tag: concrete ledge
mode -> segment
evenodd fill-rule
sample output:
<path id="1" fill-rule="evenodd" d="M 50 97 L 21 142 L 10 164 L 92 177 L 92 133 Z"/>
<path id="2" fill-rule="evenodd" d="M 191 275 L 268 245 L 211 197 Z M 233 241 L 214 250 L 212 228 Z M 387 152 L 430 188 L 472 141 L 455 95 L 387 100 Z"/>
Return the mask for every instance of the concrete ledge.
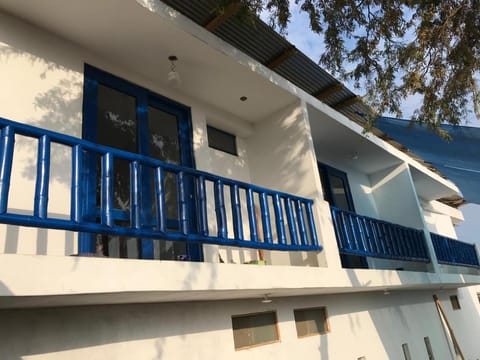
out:
<path id="1" fill-rule="evenodd" d="M 419 272 L 380 270 L 354 270 L 305 267 L 224 264 L 101 258 L 2 254 L 0 258 L 0 308 L 125 303 L 215 300 L 262 297 L 265 293 L 271 296 L 290 296 L 328 294 L 351 292 L 418 289 L 447 289 L 480 284 L 480 276 L 463 274 L 438 274 Z"/>

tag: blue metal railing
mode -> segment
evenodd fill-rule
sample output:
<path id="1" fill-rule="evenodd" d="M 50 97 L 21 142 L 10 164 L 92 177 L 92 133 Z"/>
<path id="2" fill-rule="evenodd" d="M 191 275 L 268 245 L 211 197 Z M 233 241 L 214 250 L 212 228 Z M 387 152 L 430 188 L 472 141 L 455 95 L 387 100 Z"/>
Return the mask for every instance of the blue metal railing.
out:
<path id="1" fill-rule="evenodd" d="M 426 245 L 423 231 L 356 214 L 357 213 L 342 210 L 331 206 L 332 217 L 336 234 L 337 242 L 340 253 L 345 254 L 384 258 L 413 261 L 429 262 L 430 260 Z"/>
<path id="2" fill-rule="evenodd" d="M 237 181 L 189 168 L 175 165 L 144 156 L 96 144 L 73 137 L 0 118 L 0 223 L 113 235 L 122 235 L 141 238 L 191 241 L 232 246 L 282 250 L 321 250 L 317 237 L 311 200 Z M 38 154 L 33 215 L 11 213 L 8 208 L 9 191 L 16 134 L 36 139 L 38 143 Z M 48 206 L 50 162 L 52 144 L 60 144 L 71 149 L 72 160 L 71 207 L 69 220 L 48 217 Z M 119 212 L 114 206 L 114 165 L 116 160 L 127 161 L 130 166 L 129 188 L 130 204 L 126 217 L 127 225 L 118 225 L 115 220 Z M 90 210 L 85 203 L 86 184 L 92 176 L 85 168 L 86 159 L 93 155 L 101 159 L 100 204 L 96 204 L 98 216 L 85 216 Z M 148 204 L 149 210 L 154 207 L 154 224 L 143 226 L 142 215 L 145 205 L 142 197 L 141 174 L 146 168 L 153 173 L 154 199 L 153 204 Z M 167 172 L 175 176 L 178 213 L 177 229 L 173 230 L 168 226 L 166 205 L 165 176 Z M 209 234 L 208 204 L 214 207 L 217 234 Z M 229 200 L 232 209 L 230 218 L 233 224 L 233 234 L 228 232 L 227 204 Z M 243 216 L 245 212 L 250 235 L 247 239 L 244 233 Z M 193 216 L 187 203 L 192 201 L 194 205 Z M 214 200 L 206 188 L 211 184 Z M 225 199 L 224 193 L 229 190 L 231 199 Z M 188 196 L 190 187 L 193 193 L 193 200 Z M 262 234 L 257 233 L 262 228 Z"/>
<path id="3" fill-rule="evenodd" d="M 478 267 L 480 266 L 475 247 L 475 245 L 467 243 L 443 236 L 434 233 L 430 233 L 436 255 L 439 263 L 452 265 L 456 265 Z"/>

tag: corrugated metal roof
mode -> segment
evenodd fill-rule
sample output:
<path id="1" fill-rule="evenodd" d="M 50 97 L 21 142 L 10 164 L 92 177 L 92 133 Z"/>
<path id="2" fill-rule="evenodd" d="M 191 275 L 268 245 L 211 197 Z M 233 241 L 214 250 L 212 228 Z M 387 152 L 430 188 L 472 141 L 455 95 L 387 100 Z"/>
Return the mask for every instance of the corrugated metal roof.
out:
<path id="1" fill-rule="evenodd" d="M 291 43 L 258 18 L 252 18 L 252 26 L 248 26 L 238 17 L 232 16 L 212 31 L 215 35 L 242 51 L 257 61 L 265 65 L 292 47 Z M 337 79 L 323 69 L 302 52 L 298 51 L 293 55 L 284 61 L 273 70 L 305 91 L 312 95 L 340 83 Z M 185 15 L 201 26 L 205 26 L 210 20 L 216 16 L 216 2 L 212 0 L 163 0 L 163 2 Z M 337 92 L 334 97 L 323 99 L 325 103 L 332 106 L 337 103 L 354 96 L 353 92 L 345 88 Z"/>
<path id="2" fill-rule="evenodd" d="M 245 26 L 244 22 L 237 17 L 231 16 L 212 31 L 215 35 L 243 52 L 262 64 L 266 65 L 284 52 L 293 47 L 291 43 L 257 17 L 252 18 L 252 26 Z M 302 52 L 298 51 L 282 62 L 272 70 L 313 96 L 340 84 L 340 81 L 335 78 Z M 166 4 L 178 11 L 203 27 L 218 15 L 216 7 L 218 3 L 214 0 L 161 0 Z M 362 102 L 354 102 L 336 109 L 353 121 L 363 126 L 366 121 L 361 114 L 371 113 L 371 109 Z M 333 92 L 319 100 L 333 107 L 356 96 L 349 88 L 344 87 Z M 381 131 L 375 128 L 371 132 L 409 155 L 416 160 L 422 163 L 431 170 L 444 177 L 440 172 L 424 161 L 408 151 L 404 146 L 394 141 Z M 464 200 L 460 197 L 455 196 L 448 199 L 443 199 L 446 204 L 457 207 Z"/>

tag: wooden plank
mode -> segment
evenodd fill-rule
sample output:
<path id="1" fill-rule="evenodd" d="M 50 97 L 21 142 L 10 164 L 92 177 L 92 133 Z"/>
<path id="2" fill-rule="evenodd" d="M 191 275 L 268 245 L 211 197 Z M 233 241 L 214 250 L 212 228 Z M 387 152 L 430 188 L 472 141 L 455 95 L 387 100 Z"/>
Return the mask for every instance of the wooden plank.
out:
<path id="1" fill-rule="evenodd" d="M 311 95 L 313 96 L 319 100 L 323 100 L 338 92 L 339 92 L 345 88 L 343 84 L 342 83 L 338 83 L 338 84 L 322 89 L 319 91 Z"/>
<path id="2" fill-rule="evenodd" d="M 441 303 L 436 295 L 434 293 L 433 298 L 441 318 L 445 324 L 450 335 L 453 343 L 455 352 L 458 360 L 463 360 L 465 359 L 463 354 L 458 343 L 452 328 L 451 327 L 448 321 L 445 313 L 441 304 Z"/>
<path id="3" fill-rule="evenodd" d="M 334 104 L 331 106 L 337 110 L 339 110 L 345 108 L 354 104 L 361 101 L 361 99 L 359 96 L 355 95 L 354 96 L 347 98 L 343 100 L 336 104 Z"/>
<path id="4" fill-rule="evenodd" d="M 231 17 L 235 15 L 240 9 L 242 5 L 241 2 L 232 2 L 224 8 L 222 12 L 219 13 L 214 17 L 207 22 L 204 26 L 206 29 L 212 32 L 217 28 L 220 26 Z"/>
<path id="5" fill-rule="evenodd" d="M 280 53 L 275 56 L 271 59 L 267 61 L 264 65 L 272 70 L 273 70 L 279 66 L 288 59 L 297 53 L 297 51 L 296 47 L 292 45 L 285 49 Z"/>

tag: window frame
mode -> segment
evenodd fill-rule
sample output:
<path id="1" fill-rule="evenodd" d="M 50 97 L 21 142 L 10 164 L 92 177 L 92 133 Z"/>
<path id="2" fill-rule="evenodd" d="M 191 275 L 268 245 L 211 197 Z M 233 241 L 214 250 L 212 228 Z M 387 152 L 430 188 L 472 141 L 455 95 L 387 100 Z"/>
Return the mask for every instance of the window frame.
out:
<path id="1" fill-rule="evenodd" d="M 298 339 L 314 336 L 325 335 L 331 332 L 330 323 L 329 325 L 327 307 L 325 306 L 317 306 L 319 307 L 299 308 L 293 310 L 294 314 L 294 318 L 297 334 L 297 338 L 300 338 Z M 326 329 L 322 332 L 309 333 L 305 335 L 299 335 L 298 330 L 297 324 L 297 320 L 295 316 L 295 312 L 298 311 L 311 311 L 313 310 L 323 310 L 324 316 L 323 325 L 324 323 L 324 329 Z"/>
<path id="2" fill-rule="evenodd" d="M 238 156 L 238 150 L 237 137 L 236 135 L 226 131 L 220 129 L 214 126 L 207 124 L 207 138 L 208 146 L 213 149 L 227 153 L 234 156 Z M 214 145 L 210 143 L 210 134 L 209 129 L 214 130 L 214 131 L 232 138 L 234 147 L 234 152 L 232 152 L 226 149 Z"/>
<path id="3" fill-rule="evenodd" d="M 408 343 L 403 343 L 402 345 L 402 349 L 404 357 L 405 360 L 412 360 L 412 359 Z"/>
<path id="4" fill-rule="evenodd" d="M 344 188 L 345 190 L 345 194 L 348 206 L 348 211 L 355 212 L 355 208 L 348 179 L 347 173 L 337 169 L 333 167 L 320 162 L 317 163 L 318 167 L 322 189 L 324 193 L 324 200 L 328 202 L 332 206 L 338 208 L 337 204 L 336 204 L 334 199 L 332 185 L 331 186 L 330 176 L 335 176 L 339 178 L 343 181 Z"/>
<path id="5" fill-rule="evenodd" d="M 235 315 L 231 315 L 232 329 L 233 342 L 235 351 L 239 351 L 253 348 L 266 345 L 277 343 L 281 341 L 279 329 L 278 324 L 278 318 L 276 310 L 267 310 L 269 311 L 264 311 L 252 313 L 243 314 Z M 257 315 L 262 315 L 264 314 L 273 314 L 274 320 L 275 321 L 273 325 L 276 339 L 274 340 L 238 347 L 236 347 L 235 342 L 235 337 L 234 322 L 233 324 L 234 319 L 239 318 L 251 317 Z"/>
<path id="6" fill-rule="evenodd" d="M 433 350 L 430 339 L 428 336 L 425 336 L 424 338 L 424 342 L 428 356 L 428 359 L 431 360 L 435 360 L 435 356 L 434 355 Z"/>
<path id="7" fill-rule="evenodd" d="M 453 311 L 462 309 L 457 295 L 450 295 L 450 301 Z"/>

